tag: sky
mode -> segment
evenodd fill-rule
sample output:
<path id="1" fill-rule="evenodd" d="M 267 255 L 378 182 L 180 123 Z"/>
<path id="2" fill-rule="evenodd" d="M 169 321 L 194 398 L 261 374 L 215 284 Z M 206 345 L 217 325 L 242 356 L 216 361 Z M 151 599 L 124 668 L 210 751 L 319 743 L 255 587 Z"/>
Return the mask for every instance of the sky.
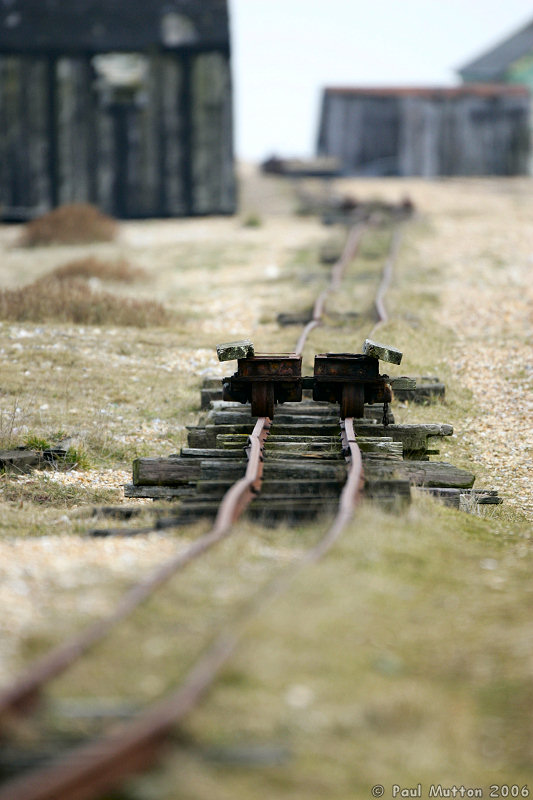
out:
<path id="1" fill-rule="evenodd" d="M 308 156 L 314 154 L 322 86 L 327 85 L 450 85 L 459 81 L 454 71 L 533 19 L 533 3 L 529 0 L 229 0 L 231 18 L 235 96 L 236 151 L 239 158 L 257 161 L 275 153 L 284 156 Z"/>

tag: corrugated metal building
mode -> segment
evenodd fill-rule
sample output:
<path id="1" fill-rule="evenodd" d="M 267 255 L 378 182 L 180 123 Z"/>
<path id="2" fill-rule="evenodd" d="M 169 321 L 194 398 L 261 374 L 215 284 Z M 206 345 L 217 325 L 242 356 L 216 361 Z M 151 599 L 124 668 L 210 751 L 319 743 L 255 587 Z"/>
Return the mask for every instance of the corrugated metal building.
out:
<path id="1" fill-rule="evenodd" d="M 67 0 L 4 0 L 0 7 L 0 214 L 3 219 L 28 219 L 63 203 L 92 202 L 108 213 L 125 218 L 230 213 L 236 208 L 232 134 L 232 98 L 227 0 Z"/>
<path id="2" fill-rule="evenodd" d="M 447 88 L 325 88 L 323 98 L 317 154 L 338 157 L 346 174 L 417 176 L 429 177 L 451 175 L 504 175 L 523 174 L 527 172 L 529 145 L 528 125 L 530 98 L 527 89 L 521 86 L 487 85 L 476 84 Z"/>

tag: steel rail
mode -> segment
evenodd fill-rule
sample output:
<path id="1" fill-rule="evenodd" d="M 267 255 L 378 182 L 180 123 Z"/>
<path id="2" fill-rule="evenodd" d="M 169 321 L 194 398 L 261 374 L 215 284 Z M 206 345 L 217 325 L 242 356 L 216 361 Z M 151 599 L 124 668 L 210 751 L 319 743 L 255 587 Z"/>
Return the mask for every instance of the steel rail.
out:
<path id="1" fill-rule="evenodd" d="M 347 479 L 341 495 L 338 512 L 332 524 L 318 543 L 304 554 L 297 562 L 271 581 L 254 598 L 251 605 L 230 629 L 220 634 L 191 669 L 178 689 L 149 708 L 136 720 L 123 726 L 121 730 L 72 750 L 56 762 L 13 781 L 0 790 L 0 800 L 89 800 L 118 785 L 123 779 L 152 765 L 173 729 L 197 704 L 213 683 L 221 669 L 237 648 L 249 625 L 268 603 L 288 590 L 297 574 L 306 566 L 319 561 L 333 546 L 352 517 L 359 499 L 363 476 L 361 455 L 355 440 L 353 419 L 348 418 L 343 422 L 342 440 L 350 465 Z"/>
<path id="2" fill-rule="evenodd" d="M 362 236 L 366 229 L 365 225 L 358 224 L 353 227 L 350 232 L 340 258 L 335 263 L 332 268 L 329 285 L 320 293 L 314 304 L 312 318 L 306 325 L 296 344 L 295 353 L 298 357 L 302 355 L 308 337 L 311 331 L 322 323 L 322 320 L 328 295 L 339 288 L 346 268 L 357 252 Z"/>
<path id="3" fill-rule="evenodd" d="M 30 711 L 45 685 L 65 671 L 92 647 L 106 637 L 117 624 L 126 618 L 157 589 L 201 555 L 230 534 L 234 523 L 260 489 L 263 470 L 262 449 L 270 427 L 270 419 L 263 417 L 258 419 L 249 438 L 248 461 L 245 476 L 237 481 L 226 493 L 221 503 L 213 526 L 209 532 L 199 538 L 189 547 L 168 560 L 158 567 L 144 580 L 136 584 L 125 594 L 111 613 L 47 653 L 32 665 L 25 674 L 0 693 L 0 723 L 7 722 L 15 715 Z"/>
<path id="4" fill-rule="evenodd" d="M 384 303 L 384 299 L 390 285 L 392 278 L 393 270 L 401 244 L 403 236 L 403 226 L 399 225 L 394 231 L 392 236 L 386 261 L 384 267 L 380 284 L 375 299 L 375 309 L 377 314 L 378 320 L 371 331 L 370 335 L 382 324 L 388 321 L 389 317 Z"/>

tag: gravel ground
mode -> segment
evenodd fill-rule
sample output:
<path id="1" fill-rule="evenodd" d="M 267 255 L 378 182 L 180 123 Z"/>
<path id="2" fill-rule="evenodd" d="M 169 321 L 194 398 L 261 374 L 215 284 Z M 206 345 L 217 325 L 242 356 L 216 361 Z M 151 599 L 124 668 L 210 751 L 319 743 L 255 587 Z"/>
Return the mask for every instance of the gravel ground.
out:
<path id="1" fill-rule="evenodd" d="M 175 539 L 154 533 L 145 537 L 133 539 L 102 539 L 89 541 L 68 535 L 51 535 L 30 540 L 24 539 L 0 542 L 0 605 L 3 610 L 0 628 L 0 683 L 5 683 L 13 675 L 20 639 L 50 633 L 50 619 L 63 619 L 68 630 L 68 617 L 82 618 L 88 623 L 109 611 L 112 599 L 108 588 L 114 583 L 123 586 L 137 579 L 141 570 L 147 570 L 176 552 L 177 546 L 185 548 L 187 541 L 177 544 Z"/>
<path id="2" fill-rule="evenodd" d="M 533 365 L 532 346 L 533 324 L 533 238 L 531 224 L 533 209 L 533 186 L 529 181 L 518 180 L 499 183 L 491 181 L 461 184 L 452 182 L 439 194 L 439 186 L 428 185 L 427 196 L 421 201 L 431 214 L 432 236 L 423 241 L 421 256 L 429 262 L 442 259 L 444 269 L 439 270 L 439 294 L 443 302 L 438 314 L 439 320 L 456 331 L 457 341 L 449 359 L 455 378 L 472 391 L 478 411 L 475 418 L 465 420 L 463 429 L 457 432 L 471 444 L 476 461 L 484 467 L 507 503 L 533 518 L 533 428 L 530 421 L 533 408 Z M 452 197 L 455 211 L 454 216 L 448 215 Z"/>
<path id="3" fill-rule="evenodd" d="M 456 427 L 455 433 L 471 445 L 477 464 L 482 465 L 506 502 L 533 519 L 533 428 L 530 421 L 533 408 L 533 281 L 533 231 L 531 225 L 533 214 L 533 181 L 519 178 L 506 180 L 480 179 L 427 182 L 411 180 L 370 182 L 346 181 L 343 189 L 357 196 L 382 196 L 395 202 L 405 194 L 412 198 L 427 229 L 425 236 L 406 234 L 406 245 L 414 249 L 419 262 L 429 268 L 425 288 L 440 298 L 435 313 L 437 321 L 454 330 L 456 340 L 450 353 L 449 363 L 455 380 L 472 391 L 478 411 L 475 417 L 465 419 L 463 427 Z"/>

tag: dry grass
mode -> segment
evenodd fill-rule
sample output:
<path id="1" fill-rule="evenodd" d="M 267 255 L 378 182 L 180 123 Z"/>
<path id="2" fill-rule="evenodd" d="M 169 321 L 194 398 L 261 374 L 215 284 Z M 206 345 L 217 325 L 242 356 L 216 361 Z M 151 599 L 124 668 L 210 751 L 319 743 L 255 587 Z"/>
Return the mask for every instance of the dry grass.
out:
<path id="1" fill-rule="evenodd" d="M 27 504 L 31 506 L 47 506 L 59 509 L 71 508 L 75 506 L 86 505 L 96 503 L 112 503 L 120 499 L 120 492 L 115 489 L 107 489 L 96 487 L 62 484 L 49 479 L 41 474 L 33 480 L 22 482 L 10 480 L 10 476 L 3 476 L 0 480 L 0 496 L 2 501 L 10 503 L 21 509 Z"/>
<path id="2" fill-rule="evenodd" d="M 95 278 L 104 281 L 113 281 L 125 283 L 131 283 L 146 278 L 146 272 L 140 268 L 134 267 L 125 259 L 120 259 L 113 261 L 105 261 L 90 256 L 70 261 L 54 269 L 49 276 L 61 280 L 78 277 L 86 279 Z"/>
<path id="3" fill-rule="evenodd" d="M 27 247 L 56 244 L 88 244 L 96 242 L 111 241 L 117 236 L 117 223 L 110 217 L 101 213 L 95 206 L 80 203 L 62 206 L 28 223 L 25 227 L 19 242 L 20 246 Z"/>
<path id="4" fill-rule="evenodd" d="M 116 296 L 109 292 L 92 290 L 85 280 L 78 278 L 57 279 L 53 276 L 47 276 L 19 289 L 8 289 L 0 292 L 0 319 L 22 322 L 70 322 L 81 324 L 132 326 L 141 327 L 166 325 L 171 317 L 164 307 L 156 301 L 139 300 Z"/>

